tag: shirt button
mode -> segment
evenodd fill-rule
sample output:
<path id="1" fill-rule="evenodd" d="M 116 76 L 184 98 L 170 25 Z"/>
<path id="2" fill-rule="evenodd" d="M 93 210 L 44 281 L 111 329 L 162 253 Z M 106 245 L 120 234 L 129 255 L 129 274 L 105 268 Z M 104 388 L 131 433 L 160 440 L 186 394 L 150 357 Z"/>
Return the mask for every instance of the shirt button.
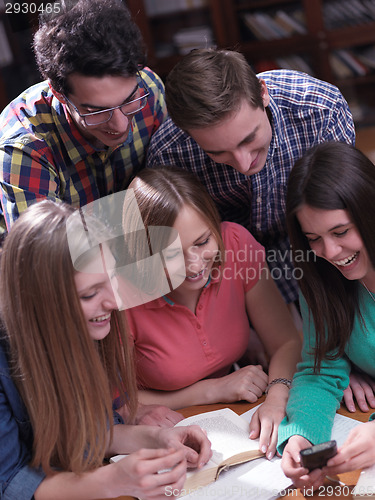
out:
<path id="1" fill-rule="evenodd" d="M 202 310 L 203 306 L 201 303 L 199 306 L 198 304 L 198 310 Z"/>
<path id="2" fill-rule="evenodd" d="M 257 223 L 259 224 L 256 224 L 257 229 L 260 230 L 261 228 L 261 224 Z"/>
<path id="3" fill-rule="evenodd" d="M 199 331 L 201 329 L 201 325 L 200 324 L 196 324 L 198 325 L 196 326 Z"/>
<path id="4" fill-rule="evenodd" d="M 208 344 L 206 343 L 208 342 L 204 341 L 201 343 L 205 346 Z"/>
<path id="5" fill-rule="evenodd" d="M 257 197 L 256 201 L 258 202 L 256 203 L 261 203 L 262 202 L 262 198 L 260 197 L 261 196 Z"/>

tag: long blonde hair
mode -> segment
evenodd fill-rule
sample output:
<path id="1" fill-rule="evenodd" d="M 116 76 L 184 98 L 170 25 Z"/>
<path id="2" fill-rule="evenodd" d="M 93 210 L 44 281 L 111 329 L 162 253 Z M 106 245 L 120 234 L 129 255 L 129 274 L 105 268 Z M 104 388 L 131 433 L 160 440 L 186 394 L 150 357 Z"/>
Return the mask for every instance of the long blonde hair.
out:
<path id="1" fill-rule="evenodd" d="M 133 359 L 121 313 L 117 311 L 112 313 L 110 333 L 101 341 L 93 341 L 89 334 L 74 281 L 74 270 L 68 246 L 66 231 L 66 221 L 74 210 L 68 205 L 45 200 L 34 205 L 26 210 L 15 223 L 5 241 L 1 259 L 1 276 L 0 293 L 1 315 L 9 338 L 12 375 L 27 409 L 30 418 L 34 436 L 32 466 L 41 466 L 47 475 L 52 472 L 52 466 L 79 473 L 102 465 L 108 441 L 112 439 L 112 396 L 116 390 L 127 405 L 132 419 L 136 409 L 136 385 L 134 375 Z"/>

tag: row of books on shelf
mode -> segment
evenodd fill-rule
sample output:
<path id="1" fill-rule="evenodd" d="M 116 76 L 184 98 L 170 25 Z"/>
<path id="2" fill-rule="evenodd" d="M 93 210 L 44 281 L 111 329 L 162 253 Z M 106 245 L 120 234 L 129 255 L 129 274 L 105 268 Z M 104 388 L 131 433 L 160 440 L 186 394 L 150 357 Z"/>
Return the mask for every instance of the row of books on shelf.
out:
<path id="1" fill-rule="evenodd" d="M 354 50 L 340 49 L 331 52 L 329 56 L 332 69 L 334 74 L 337 79 L 342 79 L 360 76 L 364 76 L 375 71 L 375 45 L 369 45 Z M 304 72 L 314 76 L 314 71 L 309 63 L 309 59 L 300 55 L 294 54 L 282 57 L 278 57 L 271 60 L 263 60 L 254 64 L 254 69 L 258 72 L 273 69 L 291 69 Z"/>
<path id="2" fill-rule="evenodd" d="M 156 48 L 156 53 L 157 57 L 167 57 L 177 53 L 181 55 L 184 55 L 188 53 L 193 49 L 198 48 L 206 48 L 214 46 L 214 41 L 213 32 L 210 26 L 207 25 L 197 26 L 198 27 L 183 28 L 177 31 L 173 36 L 173 44 L 158 44 Z"/>
<path id="3" fill-rule="evenodd" d="M 292 11 L 278 10 L 272 14 L 267 13 L 262 11 L 246 12 L 242 14 L 243 21 L 246 27 L 255 38 L 259 40 L 271 40 L 289 37 L 298 34 L 305 34 L 307 33 L 303 10 L 298 9 Z"/>
<path id="4" fill-rule="evenodd" d="M 323 14 L 325 25 L 327 29 L 336 29 L 348 26 L 368 23 L 375 21 L 375 4 L 374 0 L 331 0 L 323 3 Z"/>
<path id="5" fill-rule="evenodd" d="M 341 49 L 330 52 L 330 62 L 334 73 L 337 78 L 341 79 L 359 76 L 364 76 L 375 71 L 375 45 L 369 45 L 364 47 L 348 50 L 350 49 Z"/>
<path id="6" fill-rule="evenodd" d="M 208 0 L 148 0 L 144 0 L 144 4 L 146 12 L 150 17 L 156 15 L 182 11 L 195 8 L 201 8 L 207 6 Z"/>
<path id="7" fill-rule="evenodd" d="M 303 35 L 307 33 L 305 18 L 303 10 L 299 9 L 279 10 L 267 12 L 263 11 L 243 12 L 242 19 L 245 26 L 255 39 L 262 40 L 272 40 L 284 38 L 299 34 Z M 375 0 L 335 0 L 323 2 L 323 16 L 326 29 L 334 29 L 354 25 L 358 25 L 375 22 Z"/>
<path id="8" fill-rule="evenodd" d="M 313 69 L 305 57 L 295 54 L 282 57 L 278 57 L 271 59 L 263 59 L 259 61 L 253 63 L 253 68 L 257 74 L 258 73 L 265 71 L 277 69 L 289 69 L 303 72 L 314 76 L 314 72 Z"/>

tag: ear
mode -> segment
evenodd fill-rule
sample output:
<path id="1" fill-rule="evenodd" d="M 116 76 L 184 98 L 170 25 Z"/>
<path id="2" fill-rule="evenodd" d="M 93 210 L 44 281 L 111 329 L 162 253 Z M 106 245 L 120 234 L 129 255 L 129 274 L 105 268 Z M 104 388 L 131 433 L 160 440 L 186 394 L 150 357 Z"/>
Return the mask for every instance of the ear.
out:
<path id="1" fill-rule="evenodd" d="M 264 108 L 265 108 L 269 105 L 270 99 L 270 98 L 267 87 L 265 81 L 261 79 L 260 82 L 261 82 L 262 90 L 262 97 Z"/>
<path id="2" fill-rule="evenodd" d="M 49 80 L 48 83 L 50 89 L 52 93 L 62 104 L 66 104 L 66 100 L 63 94 L 59 92 L 56 91 L 52 86 L 51 82 Z"/>

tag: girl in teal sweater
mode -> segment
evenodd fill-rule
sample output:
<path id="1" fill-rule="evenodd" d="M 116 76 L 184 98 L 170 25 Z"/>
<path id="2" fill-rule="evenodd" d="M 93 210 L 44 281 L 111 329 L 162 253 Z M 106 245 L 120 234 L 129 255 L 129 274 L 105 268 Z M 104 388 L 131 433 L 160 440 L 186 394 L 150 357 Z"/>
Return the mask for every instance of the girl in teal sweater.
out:
<path id="1" fill-rule="evenodd" d="M 283 453 L 282 466 L 285 474 L 300 488 L 322 485 L 325 476 L 366 467 L 375 463 L 375 423 L 369 422 L 359 426 L 351 432 L 336 456 L 328 461 L 327 467 L 309 472 L 300 465 L 299 450 L 330 439 L 334 416 L 348 383 L 352 363 L 369 375 L 375 377 L 375 167 L 365 155 L 348 144 L 332 142 L 321 144 L 310 150 L 295 164 L 289 179 L 287 199 L 287 223 L 293 251 L 300 256 L 302 250 L 310 259 L 297 263 L 302 272 L 300 282 L 304 337 L 302 360 L 294 377 L 285 418 L 279 429 L 278 450 Z M 311 249 L 315 252 L 315 258 L 311 259 Z"/>

